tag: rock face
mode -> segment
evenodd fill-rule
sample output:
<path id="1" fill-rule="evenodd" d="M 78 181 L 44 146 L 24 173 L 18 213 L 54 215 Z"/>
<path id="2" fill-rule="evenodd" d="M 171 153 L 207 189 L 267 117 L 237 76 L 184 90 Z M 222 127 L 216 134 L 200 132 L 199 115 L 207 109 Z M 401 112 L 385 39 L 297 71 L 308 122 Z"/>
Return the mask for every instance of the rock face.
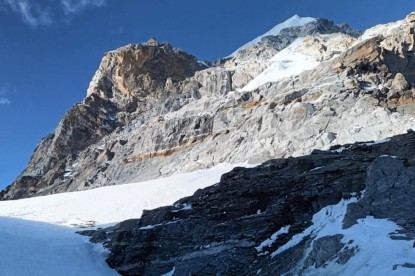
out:
<path id="1" fill-rule="evenodd" d="M 257 275 L 300 275 L 327 266 L 331 261 L 344 266 L 352 259 L 359 249 L 347 246 L 341 234 L 318 237 L 317 230 L 307 232 L 315 219 L 314 215 L 327 206 L 349 199 L 363 191 L 363 198 L 349 204 L 342 228 L 348 228 L 357 223 L 356 219 L 370 215 L 376 218 L 388 218 L 403 226 L 398 238 L 412 240 L 415 234 L 413 209 L 415 197 L 415 133 L 411 133 L 394 137 L 383 143 L 358 143 L 335 147 L 328 151 L 314 151 L 311 155 L 294 158 L 270 160 L 255 168 L 237 168 L 222 177 L 220 183 L 196 192 L 193 196 L 179 200 L 174 205 L 144 212 L 141 219 L 125 221 L 111 228 L 91 233 L 94 241 L 104 241 L 111 252 L 107 262 L 122 275 L 160 275 L 174 270 L 174 275 Z M 295 245 L 287 246 L 299 233 L 305 233 Z M 332 212 L 327 209 L 323 217 Z"/>
<path id="2" fill-rule="evenodd" d="M 366 217 L 368 214 L 379 218 L 387 218 L 397 222 L 400 225 L 414 229 L 415 215 L 413 211 L 415 204 L 415 167 L 411 167 L 405 168 L 402 160 L 390 157 L 383 157 L 376 160 L 368 169 L 368 181 L 364 196 L 358 202 L 350 204 L 348 212 L 345 221 L 345 226 L 353 225 L 357 219 Z"/>
<path id="3" fill-rule="evenodd" d="M 115 131 L 125 127 L 130 121 L 154 108 L 159 107 L 161 101 L 173 94 L 175 89 L 180 86 L 180 82 L 193 75 L 198 70 L 202 68 L 195 58 L 179 50 L 173 48 L 168 44 L 160 44 L 153 42 L 141 45 L 128 45 L 105 55 L 91 83 L 84 101 L 72 107 L 59 124 L 55 132 L 42 140 L 36 149 L 27 167 L 16 181 L 0 193 L 0 199 L 12 199 L 72 190 L 87 188 L 93 180 L 90 175 L 95 175 L 94 171 L 104 171 L 114 156 L 112 149 L 123 145 L 126 141 L 113 141 L 110 147 L 97 148 L 96 144 Z M 81 166 L 86 171 L 86 175 L 79 175 L 79 181 L 72 182 L 76 169 Z M 93 158 L 82 158 L 88 156 Z"/>
<path id="4" fill-rule="evenodd" d="M 107 53 L 104 57 L 89 87 L 84 101 L 74 106 L 64 117 L 55 131 L 41 141 L 27 167 L 17 179 L 0 194 L 2 200 L 80 190 L 157 178 L 176 173 L 206 168 L 225 162 L 258 164 L 269 159 L 308 154 L 315 149 L 326 149 L 336 144 L 352 143 L 356 141 L 377 140 L 400 133 L 414 127 L 413 117 L 415 113 L 414 96 L 413 54 L 415 22 L 409 16 L 404 20 L 370 29 L 361 35 L 346 26 L 338 26 L 327 20 L 308 20 L 306 24 L 282 28 L 277 36 L 266 36 L 256 44 L 242 50 L 233 57 L 208 65 L 167 44 L 161 44 L 154 39 L 139 45 L 129 45 Z"/>

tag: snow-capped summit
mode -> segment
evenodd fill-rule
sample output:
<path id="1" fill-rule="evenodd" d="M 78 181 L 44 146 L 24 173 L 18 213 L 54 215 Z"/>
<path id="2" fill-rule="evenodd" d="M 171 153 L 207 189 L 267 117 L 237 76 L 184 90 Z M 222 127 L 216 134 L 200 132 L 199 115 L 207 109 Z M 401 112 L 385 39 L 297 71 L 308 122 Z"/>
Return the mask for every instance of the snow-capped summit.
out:
<path id="1" fill-rule="evenodd" d="M 296 27 L 303 26 L 309 23 L 317 20 L 316 18 L 308 17 L 301 17 L 297 15 L 295 15 L 283 22 L 275 26 L 271 29 L 265 33 L 259 36 L 245 44 L 232 53 L 229 57 L 233 57 L 239 51 L 257 43 L 260 42 L 263 37 L 270 36 L 276 36 L 280 34 L 281 30 L 292 27 Z"/>

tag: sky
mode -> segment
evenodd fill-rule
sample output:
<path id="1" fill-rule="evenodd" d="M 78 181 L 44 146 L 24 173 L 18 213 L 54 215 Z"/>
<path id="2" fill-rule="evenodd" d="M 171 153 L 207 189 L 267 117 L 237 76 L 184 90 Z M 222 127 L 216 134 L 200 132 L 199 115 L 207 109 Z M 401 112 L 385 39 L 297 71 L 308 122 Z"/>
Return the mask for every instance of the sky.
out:
<path id="1" fill-rule="evenodd" d="M 295 14 L 333 20 L 337 23 L 348 23 L 355 29 L 364 30 L 377 24 L 395 21 L 403 18 L 413 10 L 413 2 L 406 0 L 379 0 L 375 1 L 363 0 L 297 0 L 293 1 L 267 0 L 212 0 L 206 1 L 184 0 L 159 0 L 155 1 L 133 0 L 0 0 L 0 189 L 10 184 L 24 169 L 40 139 L 53 132 L 60 120 L 71 106 L 83 99 L 90 81 L 104 53 L 126 44 L 144 42 L 153 36 L 161 42 L 169 42 L 175 47 L 182 49 L 202 60 L 214 60 L 228 55 L 240 46 Z"/>

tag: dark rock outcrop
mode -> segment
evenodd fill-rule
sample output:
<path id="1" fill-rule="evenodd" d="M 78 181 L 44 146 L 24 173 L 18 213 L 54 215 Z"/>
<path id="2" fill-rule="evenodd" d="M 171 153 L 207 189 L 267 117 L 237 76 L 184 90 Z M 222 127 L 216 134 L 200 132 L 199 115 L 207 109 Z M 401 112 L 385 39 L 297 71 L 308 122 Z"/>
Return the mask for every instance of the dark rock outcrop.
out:
<path id="1" fill-rule="evenodd" d="M 353 254 L 353 248 L 339 252 L 342 247 L 341 236 L 327 237 L 314 242 L 310 251 L 310 237 L 305 237 L 303 241 L 272 258 L 269 252 L 273 252 L 310 226 L 313 215 L 326 206 L 336 204 L 342 199 L 346 199 L 366 189 L 364 197 L 351 208 L 363 210 L 351 212 L 356 216 L 370 214 L 380 218 L 391 218 L 404 226 L 413 225 L 413 210 L 415 195 L 415 133 L 411 132 L 404 135 L 397 136 L 384 143 L 358 143 L 333 148 L 329 151 L 315 151 L 309 156 L 271 160 L 253 169 L 237 168 L 222 177 L 220 183 L 196 192 L 193 196 L 179 200 L 174 205 L 144 212 L 141 219 L 125 221 L 112 228 L 92 233 L 94 240 L 104 242 L 111 252 L 107 262 L 123 275 L 159 275 L 175 269 L 175 275 L 255 275 L 279 275 L 291 271 L 302 259 L 304 267 L 313 266 L 319 267 L 336 256 L 338 263 L 345 263 Z M 259 245 L 286 225 L 290 226 L 288 233 L 283 233 L 273 242 L 258 250 Z M 351 225 L 350 219 L 346 218 L 345 223 Z M 384 157 L 392 155 L 397 157 Z"/>
<path id="2" fill-rule="evenodd" d="M 386 218 L 391 219 L 402 226 L 410 226 L 415 230 L 415 213 L 413 212 L 415 205 L 415 167 L 411 167 L 405 168 L 402 160 L 389 156 L 384 156 L 375 160 L 368 169 L 368 181 L 366 185 L 366 189 L 363 197 L 358 202 L 349 204 L 344 223 L 345 227 L 355 224 L 357 219 L 371 215 L 377 218 Z"/>

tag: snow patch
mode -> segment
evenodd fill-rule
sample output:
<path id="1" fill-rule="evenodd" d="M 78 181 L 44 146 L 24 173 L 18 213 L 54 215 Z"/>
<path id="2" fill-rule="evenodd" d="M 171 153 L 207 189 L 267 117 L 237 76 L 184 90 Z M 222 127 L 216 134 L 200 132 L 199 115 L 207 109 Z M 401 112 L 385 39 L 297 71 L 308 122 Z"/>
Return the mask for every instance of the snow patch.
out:
<path id="1" fill-rule="evenodd" d="M 175 272 L 175 267 L 173 267 L 173 269 L 167 273 L 162 275 L 163 276 L 173 276 Z"/>
<path id="2" fill-rule="evenodd" d="M 385 138 L 387 139 L 384 139 L 372 142 L 366 143 L 362 143 L 358 145 L 361 145 L 371 146 L 375 145 L 389 142 L 391 139 L 389 138 Z"/>
<path id="3" fill-rule="evenodd" d="M 305 38 L 297 38 L 294 42 L 271 58 L 270 60 L 272 63 L 269 67 L 256 77 L 240 90 L 242 92 L 251 91 L 269 82 L 277 82 L 277 81 L 288 77 L 297 75 L 305 71 L 310 70 L 314 68 L 320 64 L 320 63 L 315 56 L 300 53 L 297 49 L 303 42 Z"/>
<path id="4" fill-rule="evenodd" d="M 293 236 L 292 239 L 272 253 L 271 256 L 274 257 L 288 249 L 293 247 L 300 243 L 305 237 L 312 235 L 317 239 L 317 238 L 330 235 L 334 235 L 339 228 L 341 229 L 343 220 L 347 210 L 346 206 L 350 203 L 358 201 L 356 198 L 352 198 L 348 200 L 342 200 L 339 204 L 335 205 L 331 205 L 324 208 L 314 215 L 312 220 L 313 224 L 302 232 Z"/>
<path id="5" fill-rule="evenodd" d="M 187 203 L 183 204 L 184 207 L 180 209 L 176 210 L 172 210 L 171 212 L 177 212 L 185 210 L 192 210 L 192 205 Z M 178 208 L 178 205 L 175 205 L 176 208 Z"/>
<path id="6" fill-rule="evenodd" d="M 326 166 L 320 166 L 315 168 L 314 168 L 309 171 L 310 172 L 319 170 L 325 167 Z"/>
<path id="7" fill-rule="evenodd" d="M 255 249 L 259 252 L 261 252 L 264 248 L 265 247 L 269 247 L 277 240 L 279 236 L 283 234 L 287 234 L 289 232 L 290 226 L 288 225 L 286 226 L 285 226 L 280 229 L 269 238 L 261 243 L 259 246 L 255 247 Z"/>

